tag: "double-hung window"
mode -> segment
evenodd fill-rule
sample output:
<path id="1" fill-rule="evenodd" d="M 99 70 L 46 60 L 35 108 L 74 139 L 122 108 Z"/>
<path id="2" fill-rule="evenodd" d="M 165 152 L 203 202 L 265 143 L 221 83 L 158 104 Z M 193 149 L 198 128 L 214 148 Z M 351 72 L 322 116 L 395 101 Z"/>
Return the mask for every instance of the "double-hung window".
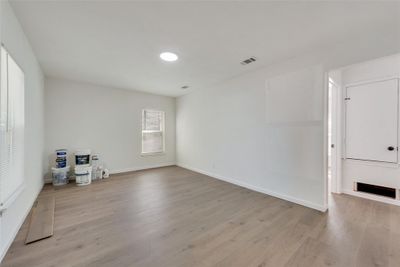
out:
<path id="1" fill-rule="evenodd" d="M 1 71 L 0 104 L 0 211 L 7 208 L 23 190 L 24 174 L 24 100 L 25 82 L 24 73 L 4 47 L 1 45 L 1 63 L 0 67 Z"/>
<path id="2" fill-rule="evenodd" d="M 163 153 L 165 152 L 165 113 L 162 111 L 146 109 L 142 111 L 142 155 L 150 154 Z"/>

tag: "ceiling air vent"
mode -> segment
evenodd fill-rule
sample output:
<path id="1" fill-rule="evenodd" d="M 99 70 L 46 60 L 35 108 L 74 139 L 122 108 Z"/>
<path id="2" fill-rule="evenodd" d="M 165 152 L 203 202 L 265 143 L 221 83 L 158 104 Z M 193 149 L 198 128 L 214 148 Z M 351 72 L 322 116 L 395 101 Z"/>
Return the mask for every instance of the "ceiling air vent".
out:
<path id="1" fill-rule="evenodd" d="M 255 57 L 251 57 L 249 58 L 244 60 L 239 64 L 246 65 L 256 61 L 256 58 Z"/>

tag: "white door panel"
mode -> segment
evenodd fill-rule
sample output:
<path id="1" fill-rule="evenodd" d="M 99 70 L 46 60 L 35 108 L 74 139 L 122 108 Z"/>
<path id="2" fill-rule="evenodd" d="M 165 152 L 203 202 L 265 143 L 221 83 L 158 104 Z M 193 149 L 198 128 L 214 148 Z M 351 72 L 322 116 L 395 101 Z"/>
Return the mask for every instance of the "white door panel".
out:
<path id="1" fill-rule="evenodd" d="M 392 79 L 347 87 L 346 92 L 346 158 L 364 160 L 391 162 L 397 162 L 398 130 L 398 79 Z M 395 148 L 390 151 L 390 147 Z"/>

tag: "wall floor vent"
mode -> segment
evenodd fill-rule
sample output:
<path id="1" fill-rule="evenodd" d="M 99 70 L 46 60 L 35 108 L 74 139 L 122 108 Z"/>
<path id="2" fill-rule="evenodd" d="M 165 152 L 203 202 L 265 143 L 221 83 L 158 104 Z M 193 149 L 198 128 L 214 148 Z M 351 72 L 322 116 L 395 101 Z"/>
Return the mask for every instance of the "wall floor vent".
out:
<path id="1" fill-rule="evenodd" d="M 380 186 L 363 183 L 357 182 L 356 185 L 356 191 L 361 192 L 369 193 L 381 196 L 389 197 L 395 199 L 396 197 L 396 189 L 394 188 Z"/>

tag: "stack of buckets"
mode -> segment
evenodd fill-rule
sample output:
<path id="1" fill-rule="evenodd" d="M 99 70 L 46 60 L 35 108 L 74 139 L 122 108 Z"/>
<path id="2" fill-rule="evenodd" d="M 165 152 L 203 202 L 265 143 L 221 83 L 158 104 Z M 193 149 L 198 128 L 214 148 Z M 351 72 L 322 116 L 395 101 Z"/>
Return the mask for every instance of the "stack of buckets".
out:
<path id="1" fill-rule="evenodd" d="M 89 149 L 83 149 L 75 152 L 75 165 L 74 172 L 76 180 L 76 184 L 79 186 L 87 185 L 91 183 L 92 170 L 92 166 L 90 164 L 90 155 L 91 153 Z M 67 149 L 57 149 L 56 152 L 56 167 L 52 167 L 52 177 L 53 185 L 58 186 L 67 184 L 69 181 L 69 175 L 70 167 L 67 163 L 68 152 Z"/>
<path id="2" fill-rule="evenodd" d="M 68 174 L 71 166 L 67 166 L 67 150 L 65 149 L 59 149 L 57 150 L 56 151 L 56 167 L 52 167 L 52 177 L 53 185 L 55 186 L 64 185 L 68 183 Z"/>

